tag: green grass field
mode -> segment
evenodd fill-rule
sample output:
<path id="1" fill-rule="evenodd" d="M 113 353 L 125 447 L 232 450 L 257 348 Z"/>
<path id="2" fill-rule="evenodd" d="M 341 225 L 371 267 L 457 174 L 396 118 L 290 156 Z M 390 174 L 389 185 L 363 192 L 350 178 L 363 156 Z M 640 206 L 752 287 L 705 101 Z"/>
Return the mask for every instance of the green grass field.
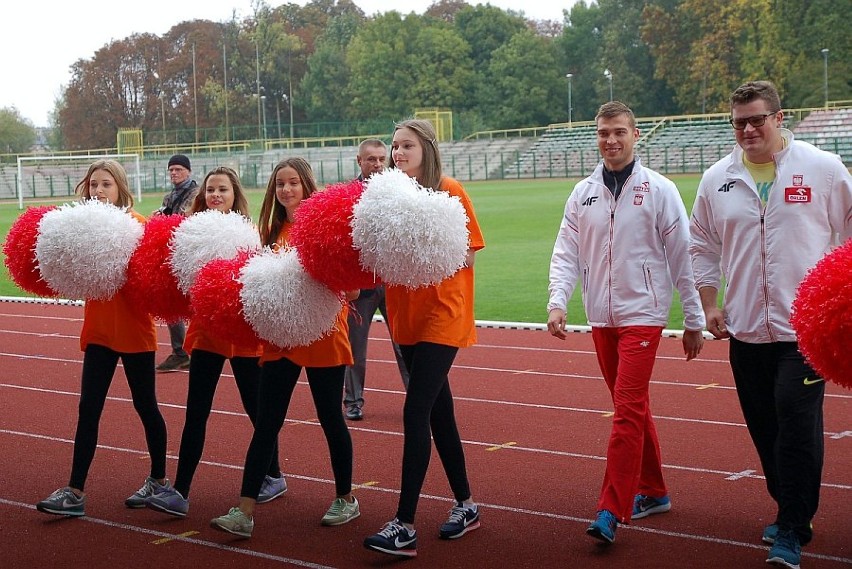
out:
<path id="1" fill-rule="evenodd" d="M 546 321 L 546 311 L 549 261 L 565 202 L 575 181 L 562 179 L 468 182 L 465 186 L 473 201 L 486 243 L 486 248 L 476 256 L 476 318 L 483 320 L 541 323 Z M 681 191 L 687 210 L 691 211 L 700 176 L 696 175 L 673 176 Z M 15 202 L 2 202 L 0 206 L 0 231 L 4 237 L 20 212 Z M 570 324 L 586 324 L 578 291 L 571 300 L 568 316 Z M 162 194 L 144 194 L 142 202 L 135 209 L 146 216 L 160 205 Z M 0 296 L 26 296 L 12 283 L 5 269 L 0 276 Z M 669 328 L 682 328 L 682 311 L 676 294 L 668 324 Z M 254 212 L 259 211 L 263 190 L 252 190 L 248 196 Z M 29 202 L 25 205 L 41 205 L 36 202 Z"/>

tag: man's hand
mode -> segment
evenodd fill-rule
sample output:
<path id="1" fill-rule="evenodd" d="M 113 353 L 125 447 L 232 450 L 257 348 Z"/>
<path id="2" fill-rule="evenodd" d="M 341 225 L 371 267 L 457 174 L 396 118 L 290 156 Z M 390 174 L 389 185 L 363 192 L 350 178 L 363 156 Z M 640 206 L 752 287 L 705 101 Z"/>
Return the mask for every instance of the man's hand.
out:
<path id="1" fill-rule="evenodd" d="M 703 332 L 700 330 L 691 331 L 686 329 L 682 339 L 684 352 L 686 356 L 686 362 L 698 356 L 702 349 L 704 342 Z"/>
<path id="2" fill-rule="evenodd" d="M 566 313 L 564 309 L 555 308 L 550 310 L 548 317 L 547 326 L 549 332 L 554 336 L 562 340 L 566 339 L 567 335 L 565 330 L 566 322 Z"/>
<path id="3" fill-rule="evenodd" d="M 725 320 L 724 313 L 720 308 L 712 307 L 705 309 L 705 317 L 707 325 L 707 330 L 717 339 L 725 339 L 730 337 L 725 325 Z"/>

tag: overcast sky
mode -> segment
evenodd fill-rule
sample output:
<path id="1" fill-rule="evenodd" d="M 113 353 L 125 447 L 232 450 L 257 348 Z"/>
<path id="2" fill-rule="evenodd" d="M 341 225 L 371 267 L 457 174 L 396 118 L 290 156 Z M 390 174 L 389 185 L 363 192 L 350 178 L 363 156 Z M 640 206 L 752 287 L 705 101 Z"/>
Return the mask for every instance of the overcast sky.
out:
<path id="1" fill-rule="evenodd" d="M 252 14 L 251 0 L 204 0 L 199 2 L 175 0 L 148 0 L 138 4 L 101 0 L 83 0 L 60 2 L 47 2 L 43 0 L 15 0 L 6 4 L 3 10 L 4 29 L 0 35 L 0 51 L 3 55 L 3 72 L 0 81 L 0 108 L 14 107 L 36 126 L 48 126 L 48 117 L 61 90 L 70 81 L 70 66 L 79 59 L 91 59 L 96 51 L 114 40 L 121 40 L 135 33 L 150 33 L 161 35 L 180 22 L 196 19 L 206 19 L 217 22 L 230 20 L 233 13 L 239 21 Z M 489 0 L 491 5 L 524 13 L 529 18 L 562 21 L 562 10 L 570 7 L 575 0 Z M 395 10 L 405 13 L 423 13 L 433 0 L 353 0 L 368 15 Z M 274 7 L 284 3 L 277 0 L 267 0 L 267 4 Z M 307 0 L 289 0 L 301 5 L 307 4 Z M 485 3 L 478 0 L 466 0 L 473 5 Z"/>

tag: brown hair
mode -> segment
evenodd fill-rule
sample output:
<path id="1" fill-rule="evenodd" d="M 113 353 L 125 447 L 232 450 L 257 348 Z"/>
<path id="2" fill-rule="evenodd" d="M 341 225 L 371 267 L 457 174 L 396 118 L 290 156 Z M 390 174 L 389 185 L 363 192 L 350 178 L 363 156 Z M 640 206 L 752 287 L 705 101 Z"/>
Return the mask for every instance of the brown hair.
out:
<path id="1" fill-rule="evenodd" d="M 440 152 L 437 143 L 437 137 L 435 129 L 431 122 L 421 119 L 410 119 L 395 124 L 394 133 L 402 128 L 407 128 L 412 130 L 419 140 L 423 149 L 423 154 L 421 168 L 421 173 L 417 180 L 421 186 L 438 190 L 443 176 Z M 395 168 L 392 151 L 389 160 L 389 168 Z"/>
<path id="2" fill-rule="evenodd" d="M 234 202 L 232 210 L 250 219 L 250 213 L 247 199 L 238 175 L 232 168 L 221 166 L 210 171 L 205 177 L 200 189 L 194 198 L 190 213 L 195 213 L 205 211 L 209 209 L 206 203 L 206 188 L 209 178 L 215 175 L 224 175 L 228 177 L 234 192 Z"/>
<path id="3" fill-rule="evenodd" d="M 768 81 L 751 81 L 739 86 L 731 95 L 730 102 L 732 107 L 736 105 L 749 103 L 755 100 L 761 100 L 765 101 L 770 111 L 777 112 L 781 111 L 781 106 L 780 97 L 776 88 L 772 82 Z"/>
<path id="4" fill-rule="evenodd" d="M 613 118 L 625 114 L 628 118 L 631 129 L 636 127 L 635 117 L 633 111 L 625 104 L 619 101 L 610 101 L 600 106 L 600 107 L 595 118 L 596 123 L 599 118 Z"/>
<path id="5" fill-rule="evenodd" d="M 299 176 L 304 192 L 303 200 L 309 198 L 318 188 L 311 166 L 305 159 L 298 157 L 292 157 L 281 160 L 275 167 L 269 178 L 259 217 L 258 226 L 262 244 L 266 246 L 274 244 L 285 221 L 294 221 L 288 220 L 286 210 L 276 198 L 276 177 L 279 171 L 286 167 L 293 168 Z"/>
<path id="6" fill-rule="evenodd" d="M 103 170 L 110 174 L 115 181 L 118 189 L 117 201 L 113 204 L 119 207 L 123 207 L 132 208 L 134 204 L 134 199 L 129 187 L 128 179 L 124 167 L 117 161 L 110 159 L 100 159 L 90 165 L 86 174 L 82 180 L 78 183 L 75 189 L 75 193 L 81 197 L 81 201 L 91 199 L 89 186 L 93 173 L 98 170 Z"/>

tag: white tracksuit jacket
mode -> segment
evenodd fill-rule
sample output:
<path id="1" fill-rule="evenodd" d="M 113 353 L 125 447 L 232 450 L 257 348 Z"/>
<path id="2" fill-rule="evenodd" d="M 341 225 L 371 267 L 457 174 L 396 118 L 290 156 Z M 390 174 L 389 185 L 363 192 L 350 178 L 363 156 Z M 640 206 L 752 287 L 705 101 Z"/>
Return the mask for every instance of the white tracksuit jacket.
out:
<path id="1" fill-rule="evenodd" d="M 597 327 L 619 327 L 639 325 L 665 326 L 668 321 L 674 283 L 681 296 L 685 318 L 684 329 L 701 331 L 706 323 L 694 283 L 688 251 L 688 219 L 683 202 L 674 183 L 656 172 L 642 166 L 637 157 L 632 173 L 625 183 L 618 201 L 604 184 L 602 162 L 591 175 L 578 183 L 568 198 L 551 259 L 548 311 L 557 308 L 565 309 L 578 280 L 582 278 L 583 299 L 589 325 Z"/>
<path id="2" fill-rule="evenodd" d="M 833 247 L 852 237 L 852 178 L 838 156 L 821 150 L 805 142 L 796 141 L 790 131 L 781 128 L 781 133 L 787 140 L 786 148 L 775 154 L 776 176 L 764 210 L 753 179 L 744 165 L 742 149 L 737 145 L 732 153 L 709 168 L 701 180 L 691 218 L 691 237 L 690 250 L 697 287 L 710 286 L 721 291 L 721 274 L 726 280 L 725 300 L 726 326 L 730 334 L 743 342 L 760 343 L 797 340 L 790 322 L 791 310 L 798 285 L 809 270 Z"/>

